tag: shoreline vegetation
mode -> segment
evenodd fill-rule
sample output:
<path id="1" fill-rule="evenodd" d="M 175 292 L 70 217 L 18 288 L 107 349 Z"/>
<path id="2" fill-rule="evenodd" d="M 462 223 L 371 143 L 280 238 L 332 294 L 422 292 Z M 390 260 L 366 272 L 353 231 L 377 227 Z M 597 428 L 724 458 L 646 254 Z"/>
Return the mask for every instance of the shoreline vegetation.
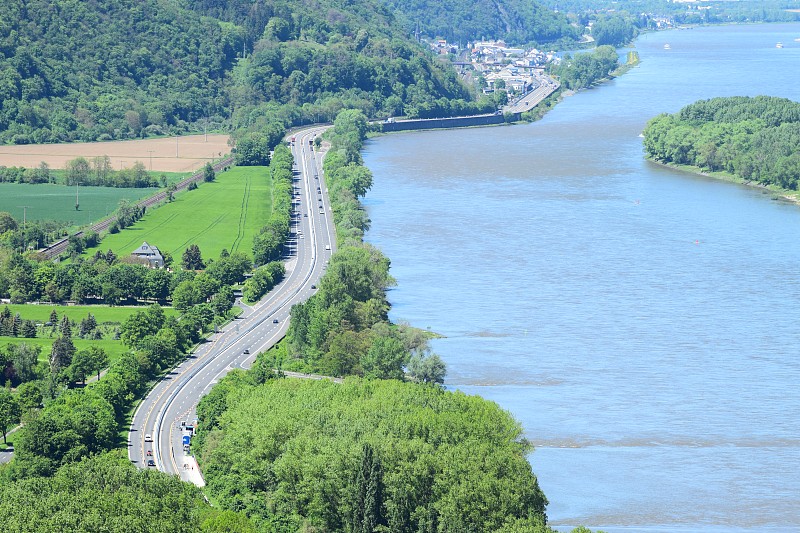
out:
<path id="1" fill-rule="evenodd" d="M 443 362 L 426 347 L 432 333 L 389 323 L 386 289 L 395 282 L 388 273 L 389 260 L 362 238 L 369 223 L 360 201 L 373 180 L 360 155 L 367 129 L 367 118 L 358 110 L 343 110 L 325 137 L 331 144 L 323 166 L 336 226 L 338 250 L 332 257 L 315 296 L 293 307 L 286 339 L 280 346 L 259 354 L 251 370 L 232 370 L 198 405 L 198 433 L 194 443 L 211 498 L 225 508 L 241 510 L 262 531 L 324 530 L 329 531 L 482 531 L 552 533 L 546 522 L 547 500 L 525 455 L 533 450 L 515 419 L 494 402 L 441 388 L 445 370 Z M 277 367 L 344 377 L 343 381 L 284 379 Z"/>
<path id="2" fill-rule="evenodd" d="M 683 108 L 675 114 L 661 114 L 650 120 L 643 132 L 643 145 L 646 157 L 651 161 L 677 167 L 685 171 L 767 190 L 791 202 L 798 203 L 800 182 L 800 104 L 789 99 L 766 96 L 714 98 L 698 101 Z"/>

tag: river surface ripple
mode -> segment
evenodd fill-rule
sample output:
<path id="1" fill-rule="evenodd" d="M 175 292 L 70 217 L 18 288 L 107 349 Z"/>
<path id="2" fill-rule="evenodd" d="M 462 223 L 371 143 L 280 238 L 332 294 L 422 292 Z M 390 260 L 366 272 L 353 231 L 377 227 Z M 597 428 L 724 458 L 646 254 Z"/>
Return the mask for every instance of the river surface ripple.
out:
<path id="1" fill-rule="evenodd" d="M 367 238 L 389 255 L 398 285 L 390 294 L 391 318 L 445 334 L 432 345 L 448 364 L 447 386 L 496 401 L 515 416 L 537 449 L 529 458 L 549 499 L 550 522 L 566 530 L 577 523 L 614 532 L 800 531 L 800 396 L 800 326 L 800 207 L 776 200 L 763 191 L 699 177 L 650 164 L 643 159 L 640 134 L 647 120 L 660 112 L 674 112 L 695 100 L 717 96 L 770 94 L 800 100 L 800 24 L 718 27 L 647 34 L 635 42 L 643 64 L 617 80 L 565 99 L 540 122 L 521 126 L 389 135 L 366 143 L 365 162 L 375 175 L 375 185 L 365 201 L 373 224 Z"/>

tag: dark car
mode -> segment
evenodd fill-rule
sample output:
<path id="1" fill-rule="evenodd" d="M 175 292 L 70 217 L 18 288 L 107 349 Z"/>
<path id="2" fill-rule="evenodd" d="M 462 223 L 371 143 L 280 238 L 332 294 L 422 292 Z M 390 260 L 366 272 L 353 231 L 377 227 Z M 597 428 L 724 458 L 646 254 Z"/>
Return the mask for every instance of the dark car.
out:
<path id="1" fill-rule="evenodd" d="M 249 349 L 245 349 L 243 352 L 243 354 L 250 354 L 250 353 Z"/>
<path id="2" fill-rule="evenodd" d="M 275 324 L 279 323 L 278 319 L 273 319 L 273 324 Z"/>
<path id="3" fill-rule="evenodd" d="M 149 459 L 147 462 L 147 466 L 150 467 L 155 467 L 156 465 L 154 460 L 153 459 Z"/>
<path id="4" fill-rule="evenodd" d="M 312 284 L 311 287 L 311 289 L 316 289 L 316 285 Z"/>

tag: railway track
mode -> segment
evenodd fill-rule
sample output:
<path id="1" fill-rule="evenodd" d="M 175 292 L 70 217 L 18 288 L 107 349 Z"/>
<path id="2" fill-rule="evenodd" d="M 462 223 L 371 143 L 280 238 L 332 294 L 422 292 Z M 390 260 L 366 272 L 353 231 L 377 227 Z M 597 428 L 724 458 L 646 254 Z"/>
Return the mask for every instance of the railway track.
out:
<path id="1" fill-rule="evenodd" d="M 92 225 L 87 229 L 82 230 L 61 239 L 38 251 L 43 254 L 49 259 L 53 259 L 65 251 L 69 245 L 69 238 L 74 236 L 78 237 L 83 235 L 87 231 L 92 231 L 96 233 L 100 233 L 108 229 L 117 218 L 116 216 L 111 216 Z M 162 202 L 166 197 L 166 191 L 160 191 L 152 196 L 138 201 L 136 205 L 148 208 Z M 185 189 L 192 183 L 203 180 L 203 170 L 199 170 L 191 176 L 182 180 L 176 184 L 176 192 Z M 229 155 L 212 165 L 216 173 L 233 163 L 233 156 Z"/>

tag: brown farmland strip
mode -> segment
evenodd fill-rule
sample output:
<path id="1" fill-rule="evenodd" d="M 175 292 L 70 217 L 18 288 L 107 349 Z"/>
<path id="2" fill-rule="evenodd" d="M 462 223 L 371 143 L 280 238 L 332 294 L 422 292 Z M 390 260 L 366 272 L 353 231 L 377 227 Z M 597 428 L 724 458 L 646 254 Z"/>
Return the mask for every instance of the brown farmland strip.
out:
<path id="1" fill-rule="evenodd" d="M 177 138 L 173 137 L 126 141 L 120 141 L 34 145 L 0 145 L 0 165 L 34 168 L 44 161 L 53 169 L 64 168 L 66 162 L 81 156 L 88 159 L 106 155 L 110 157 L 113 169 L 129 168 L 137 161 L 141 161 L 149 171 L 151 167 L 151 150 L 152 152 L 152 171 L 184 172 L 196 170 L 213 158 L 219 159 L 223 155 L 229 153 L 228 135 L 209 134 L 206 141 L 206 135 L 181 136 Z"/>

